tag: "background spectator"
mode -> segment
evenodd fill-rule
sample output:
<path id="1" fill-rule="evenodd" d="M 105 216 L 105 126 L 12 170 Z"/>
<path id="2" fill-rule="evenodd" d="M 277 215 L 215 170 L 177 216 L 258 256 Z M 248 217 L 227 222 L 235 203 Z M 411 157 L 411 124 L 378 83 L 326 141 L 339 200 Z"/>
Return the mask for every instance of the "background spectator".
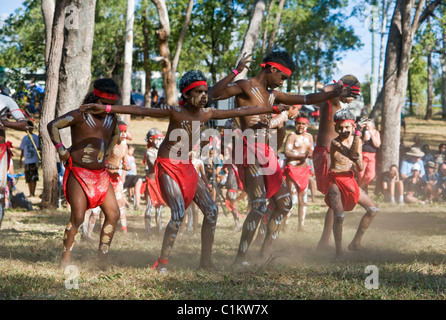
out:
<path id="1" fill-rule="evenodd" d="M 404 186 L 405 194 L 404 199 L 406 203 L 419 203 L 426 204 L 423 200 L 425 196 L 425 190 L 426 182 L 420 175 L 420 171 L 422 167 L 416 162 L 411 169 L 412 174 L 408 177 L 404 179 Z"/>
<path id="2" fill-rule="evenodd" d="M 29 132 L 30 134 L 25 136 L 22 140 L 20 145 L 21 153 L 19 163 L 19 167 L 23 167 L 23 157 L 24 159 L 24 166 L 25 180 L 28 185 L 30 196 L 33 197 L 35 196 L 36 184 L 39 179 L 38 170 L 38 150 L 40 147 L 39 138 L 36 134 L 32 134 L 34 128 L 30 127 Z M 33 141 L 31 141 L 30 136 L 32 137 Z"/>
<path id="3" fill-rule="evenodd" d="M 373 120 L 367 120 L 363 126 L 362 135 L 362 140 L 363 144 L 362 148 L 363 158 L 363 163 L 364 167 L 363 170 L 358 172 L 358 183 L 361 188 L 366 192 L 368 192 L 368 187 L 373 181 L 376 175 L 376 155 L 379 148 L 381 144 L 380 134 L 378 130 L 376 130 Z"/>
<path id="4" fill-rule="evenodd" d="M 407 158 L 402 161 L 400 173 L 401 173 L 401 178 L 404 179 L 408 177 L 412 174 L 412 167 L 416 164 L 418 164 L 419 169 L 417 169 L 421 172 L 419 173 L 420 177 L 423 177 L 425 173 L 424 165 L 422 160 L 421 159 L 424 155 L 424 153 L 417 147 L 413 147 L 406 153 L 406 157 Z"/>
<path id="5" fill-rule="evenodd" d="M 398 166 L 394 164 L 390 166 L 389 171 L 383 173 L 382 184 L 382 188 L 384 196 L 384 201 L 389 201 L 393 204 L 396 204 L 395 198 L 399 199 L 399 203 L 402 204 L 404 203 L 404 187 L 403 180 L 401 180 L 398 170 Z"/>

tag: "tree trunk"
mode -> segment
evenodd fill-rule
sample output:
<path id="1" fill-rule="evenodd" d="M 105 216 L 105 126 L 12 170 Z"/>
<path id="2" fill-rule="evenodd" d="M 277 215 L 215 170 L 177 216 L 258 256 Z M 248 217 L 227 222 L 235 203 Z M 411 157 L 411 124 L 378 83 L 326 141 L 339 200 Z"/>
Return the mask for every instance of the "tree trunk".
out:
<path id="1" fill-rule="evenodd" d="M 53 20 L 54 18 L 55 4 L 54 0 L 42 0 L 41 6 L 42 14 L 44 19 L 45 31 L 45 65 L 48 65 L 48 61 L 51 44 L 51 36 Z"/>
<path id="2" fill-rule="evenodd" d="M 382 9 L 381 24 L 380 41 L 381 39 L 380 46 L 380 56 L 379 60 L 378 81 L 378 88 L 377 86 L 378 95 L 382 88 L 383 77 L 384 73 L 384 69 L 385 49 L 385 35 L 387 27 L 387 15 L 388 11 L 391 1 L 389 0 L 382 0 Z"/>
<path id="3" fill-rule="evenodd" d="M 178 97 L 176 79 L 176 75 L 172 73 L 172 68 L 171 55 L 168 42 L 170 34 L 170 25 L 168 13 L 165 1 L 163 0 L 152 0 L 156 7 L 158 12 L 160 24 L 159 28 L 157 31 L 159 46 L 161 58 L 160 62 L 162 67 L 163 84 L 165 92 L 166 102 L 167 105 L 178 105 Z"/>
<path id="4" fill-rule="evenodd" d="M 74 18 L 71 27 L 66 25 L 61 66 L 59 74 L 58 99 L 56 111 L 56 117 L 64 114 L 79 107 L 82 103 L 89 89 L 91 80 L 91 66 L 92 48 L 94 36 L 94 25 L 96 0 L 70 0 L 67 10 L 70 10 L 70 17 Z M 71 146 L 71 132 L 70 128 L 61 129 L 61 137 L 65 146 Z"/>
<path id="5" fill-rule="evenodd" d="M 124 105 L 129 105 L 131 100 L 131 96 L 132 86 L 131 82 L 132 70 L 133 44 L 133 33 L 135 10 L 135 0 L 127 0 L 126 30 L 125 35 L 124 63 L 123 76 L 121 91 L 122 103 Z M 130 126 L 130 115 L 121 115 L 121 118 Z"/>
<path id="6" fill-rule="evenodd" d="M 182 46 L 186 35 L 189 24 L 190 23 L 191 15 L 194 3 L 194 0 L 189 0 L 189 3 L 187 9 L 185 18 L 181 31 L 180 36 L 177 42 L 177 47 L 172 63 L 172 72 L 175 76 L 177 69 L 178 65 Z"/>
<path id="7" fill-rule="evenodd" d="M 446 120 L 446 30 L 444 27 L 442 37 L 442 43 L 443 43 L 440 61 L 441 61 L 442 76 L 441 85 L 441 94 L 442 114 L 442 118 Z"/>
<path id="8" fill-rule="evenodd" d="M 441 1 L 433 1 L 422 15 L 421 12 L 425 2 L 424 0 L 419 1 L 416 10 L 413 10 L 414 4 L 414 0 L 398 0 L 396 5 L 391 24 L 386 51 L 385 71 L 383 88 L 384 100 L 382 116 L 382 127 L 381 162 L 380 171 L 388 170 L 391 165 L 399 163 L 400 130 L 401 122 L 401 110 L 404 103 L 407 88 L 409 64 L 413 40 L 415 34 L 420 25 Z M 413 18 L 411 11 L 415 12 Z"/>
<path id="9" fill-rule="evenodd" d="M 271 13 L 275 0 L 271 0 L 269 5 L 268 8 L 265 19 L 265 29 L 264 29 L 262 45 L 261 51 L 262 57 L 263 55 L 264 57 L 267 44 L 268 25 L 270 13 Z"/>
<path id="10" fill-rule="evenodd" d="M 62 56 L 62 51 L 64 39 L 64 33 L 65 11 L 68 0 L 58 0 L 56 3 L 53 23 L 52 27 L 51 48 L 49 54 L 48 62 L 46 70 L 46 84 L 40 123 L 40 131 L 39 133 L 42 138 L 42 160 L 43 182 L 42 207 L 56 207 L 58 199 L 58 182 L 57 161 L 58 157 L 47 130 L 47 124 L 55 118 L 55 114 L 58 90 L 59 72 Z"/>
<path id="11" fill-rule="evenodd" d="M 432 53 L 430 52 L 428 53 L 427 66 L 428 71 L 427 96 L 428 94 L 427 101 L 426 112 L 424 120 L 428 120 L 432 119 L 432 115 L 433 95 L 434 95 L 433 90 L 433 81 L 432 60 Z"/>
<path id="12" fill-rule="evenodd" d="M 274 24 L 273 28 L 268 40 L 268 45 L 266 55 L 270 54 L 272 52 L 277 31 L 278 31 L 282 12 L 285 0 L 280 0 L 279 3 L 279 7 L 278 11 Z"/>
<path id="13" fill-rule="evenodd" d="M 239 54 L 239 59 L 242 57 L 243 53 L 253 53 L 254 49 L 256 45 L 263 19 L 263 16 L 266 6 L 265 0 L 256 0 L 250 20 L 247 32 L 245 35 L 243 45 L 241 50 Z M 246 77 L 247 73 L 246 67 L 242 72 L 239 73 L 235 80 L 242 79 Z"/>
<path id="14" fill-rule="evenodd" d="M 144 49 L 144 63 L 145 79 L 144 106 L 146 108 L 150 108 L 151 106 L 151 64 L 149 50 L 150 46 L 149 45 L 149 29 L 147 21 L 147 4 L 148 3 L 144 2 L 145 7 L 142 14 L 143 27 Z"/>

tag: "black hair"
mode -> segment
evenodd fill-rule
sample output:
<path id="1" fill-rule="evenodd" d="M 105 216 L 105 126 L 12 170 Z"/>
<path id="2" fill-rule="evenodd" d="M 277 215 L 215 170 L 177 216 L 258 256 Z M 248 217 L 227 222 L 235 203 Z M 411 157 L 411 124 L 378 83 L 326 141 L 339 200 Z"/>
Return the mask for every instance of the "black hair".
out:
<path id="1" fill-rule="evenodd" d="M 295 65 L 291 57 L 286 51 L 280 50 L 274 50 L 276 51 L 272 51 L 268 56 L 266 56 L 263 60 L 264 63 L 269 62 L 275 62 L 280 64 L 289 69 L 293 72 L 295 71 Z"/>
<path id="2" fill-rule="evenodd" d="M 198 70 L 190 70 L 185 73 L 181 79 L 179 85 L 179 89 L 181 93 L 188 85 L 189 85 L 194 82 L 199 81 L 207 81 L 205 76 L 202 71 Z"/>
<path id="3" fill-rule="evenodd" d="M 125 125 L 126 126 L 127 125 L 124 121 L 120 120 L 118 120 L 118 126 Z"/>
<path id="4" fill-rule="evenodd" d="M 339 110 L 334 114 L 333 119 L 335 122 L 336 123 L 337 121 L 354 120 L 355 122 L 356 118 L 355 115 L 347 108 L 343 108 Z"/>
<path id="5" fill-rule="evenodd" d="M 93 88 L 107 93 L 120 95 L 119 87 L 118 86 L 114 80 L 110 78 L 100 78 L 102 79 L 98 79 L 93 82 Z M 87 93 L 87 94 L 84 99 L 84 104 L 89 103 L 95 103 L 101 98 L 95 95 L 94 94 L 92 89 L 91 92 Z"/>
<path id="6" fill-rule="evenodd" d="M 348 75 L 343 76 L 340 80 L 341 81 L 345 84 L 352 86 L 360 87 L 361 84 L 360 83 L 358 79 L 353 75 L 350 74 Z"/>

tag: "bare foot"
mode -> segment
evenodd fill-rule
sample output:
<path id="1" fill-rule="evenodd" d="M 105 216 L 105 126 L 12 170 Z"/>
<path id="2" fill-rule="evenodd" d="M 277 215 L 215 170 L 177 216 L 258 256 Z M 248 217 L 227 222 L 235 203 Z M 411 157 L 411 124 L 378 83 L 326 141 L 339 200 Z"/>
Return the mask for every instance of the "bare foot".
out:
<path id="1" fill-rule="evenodd" d="M 332 250 L 333 248 L 329 243 L 321 242 L 319 242 L 316 249 L 318 251 L 325 251 Z"/>
<path id="2" fill-rule="evenodd" d="M 354 244 L 353 242 L 349 244 L 348 248 L 350 251 L 354 251 L 367 252 L 370 250 L 363 247 L 359 244 Z"/>
<path id="3" fill-rule="evenodd" d="M 212 271 L 219 271 L 219 267 L 218 269 L 212 262 L 205 262 L 207 263 L 201 262 L 203 263 L 200 263 L 199 269 L 203 270 Z"/>

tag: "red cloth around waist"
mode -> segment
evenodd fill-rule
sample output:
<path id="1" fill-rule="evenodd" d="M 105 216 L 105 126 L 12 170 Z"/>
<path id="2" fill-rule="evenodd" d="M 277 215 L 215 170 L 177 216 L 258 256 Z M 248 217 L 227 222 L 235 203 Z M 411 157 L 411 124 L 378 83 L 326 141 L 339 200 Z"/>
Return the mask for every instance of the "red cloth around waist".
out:
<path id="1" fill-rule="evenodd" d="M 284 174 L 292 180 L 294 181 L 297 186 L 297 192 L 299 193 L 304 191 L 307 187 L 309 183 L 310 171 L 311 167 L 307 166 L 300 167 L 296 167 L 292 165 L 287 165 L 284 170 Z"/>
<path id="2" fill-rule="evenodd" d="M 360 194 L 360 190 L 358 185 L 354 177 L 353 171 L 339 173 L 333 172 L 329 172 L 328 177 L 328 183 L 327 192 L 334 182 L 337 185 L 341 193 L 341 198 L 344 210 L 345 211 L 350 211 L 354 209 L 359 199 Z M 325 199 L 326 204 L 332 209 L 327 193 Z"/>
<path id="3" fill-rule="evenodd" d="M 257 159 L 258 163 L 261 168 L 265 169 L 264 180 L 266 192 L 266 198 L 270 198 L 279 191 L 282 184 L 283 176 L 283 171 L 280 166 L 278 162 L 276 154 L 273 148 L 264 143 L 253 143 L 248 145 L 245 138 L 243 141 L 243 164 L 237 164 L 238 172 L 243 185 L 246 185 L 244 178 L 245 168 L 253 163 L 248 163 L 248 152 L 253 153 Z"/>
<path id="4" fill-rule="evenodd" d="M 71 156 L 67 162 L 63 179 L 63 189 L 65 197 L 68 203 L 70 203 L 69 196 L 69 190 L 67 190 L 67 181 L 71 172 L 81 186 L 86 196 L 88 204 L 87 205 L 87 210 L 101 205 L 105 199 L 109 186 L 109 177 L 108 170 L 105 168 L 97 170 L 94 170 L 78 167 L 73 166 Z"/>
<path id="5" fill-rule="evenodd" d="M 320 146 L 315 146 L 312 157 L 315 175 L 316 180 L 317 190 L 324 194 L 326 193 L 328 182 L 329 155 L 330 153 L 329 148 L 324 147 Z"/>
<path id="6" fill-rule="evenodd" d="M 147 189 L 152 205 L 157 208 L 158 207 L 165 204 L 158 186 L 156 179 L 150 180 L 147 176 L 142 184 L 141 189 L 141 194 L 144 194 L 145 190 Z"/>
<path id="7" fill-rule="evenodd" d="M 164 172 L 174 179 L 179 186 L 182 193 L 186 210 L 194 198 L 196 192 L 198 180 L 198 174 L 195 168 L 191 162 L 184 163 L 179 160 L 170 160 L 172 159 L 158 157 L 155 163 L 155 173 L 157 184 L 160 187 L 160 180 L 159 182 L 160 175 Z M 165 199 L 165 196 L 161 193 L 164 202 L 168 204 L 168 199 Z"/>

